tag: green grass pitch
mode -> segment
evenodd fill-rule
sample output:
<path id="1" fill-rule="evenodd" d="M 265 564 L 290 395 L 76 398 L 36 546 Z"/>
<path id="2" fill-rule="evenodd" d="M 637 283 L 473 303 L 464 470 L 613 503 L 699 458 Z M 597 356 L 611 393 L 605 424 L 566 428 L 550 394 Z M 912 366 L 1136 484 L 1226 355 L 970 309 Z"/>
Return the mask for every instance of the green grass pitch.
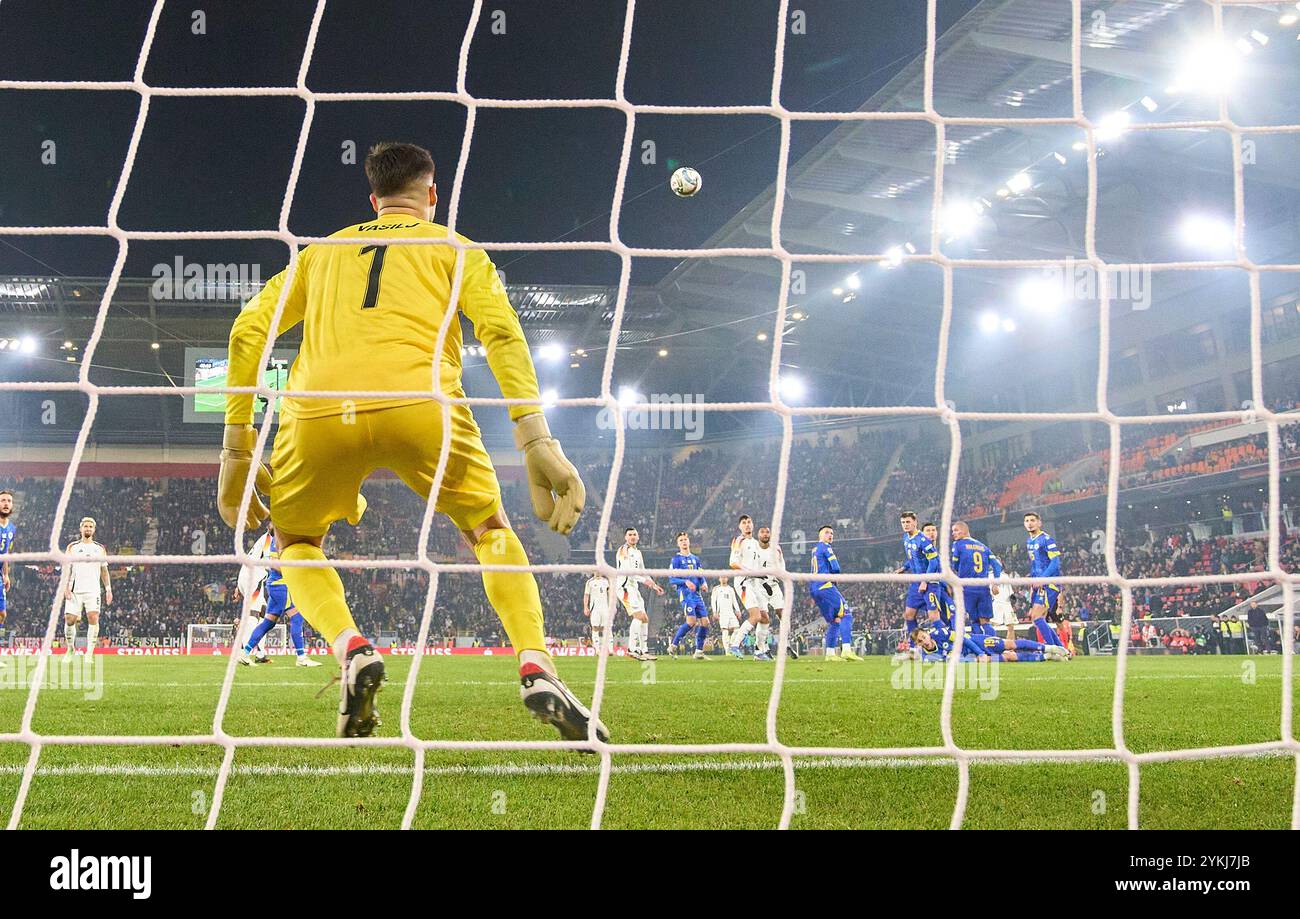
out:
<path id="1" fill-rule="evenodd" d="M 23 828 L 200 828 L 204 824 L 223 750 L 206 746 L 46 746 L 20 822 Z M 413 759 L 408 749 L 240 749 L 217 824 L 223 828 L 398 827 L 407 803 Z M 1127 743 L 1137 751 L 1276 741 L 1280 735 L 1282 671 L 1280 657 L 1158 658 L 1130 659 L 1125 724 Z M 602 714 L 618 743 L 762 742 L 773 665 L 722 659 L 657 661 L 653 666 L 612 658 Z M 598 759 L 572 752 L 429 752 L 416 827 L 582 828 L 588 826 L 598 778 Z M 953 727 L 957 744 L 972 748 L 1057 749 L 1110 747 L 1114 659 L 1085 657 L 1065 664 L 1002 664 L 994 684 L 973 679 L 955 696 Z M 806 658 L 788 663 L 778 722 L 780 740 L 796 746 L 902 747 L 940 744 L 940 691 L 931 678 L 914 681 L 884 658 L 837 666 Z M 603 824 L 607 828 L 776 827 L 784 781 L 776 758 L 760 755 L 638 755 L 615 756 Z M 102 685 L 92 691 L 46 685 L 35 713 L 34 729 L 47 734 L 196 734 L 210 732 L 227 657 L 100 657 Z M 795 828 L 947 828 L 956 796 L 958 771 L 950 760 L 797 758 Z M 1146 765 L 1141 770 L 1140 824 L 1148 828 L 1283 828 L 1289 825 L 1296 770 L 1293 756 L 1256 756 Z M 973 764 L 965 828 L 1123 828 L 1126 824 L 1127 769 L 1113 761 Z M 424 739 L 554 739 L 553 733 L 531 720 L 519 704 L 512 660 L 502 658 L 425 658 L 412 709 L 412 728 Z M 335 667 L 306 670 L 281 657 L 273 665 L 238 671 L 224 726 L 233 735 L 327 736 L 332 729 L 335 691 L 313 698 Z M 0 671 L 0 732 L 18 731 L 27 694 L 18 659 Z M 0 743 L 0 819 L 8 821 L 29 749 L 21 743 Z M 395 736 L 409 658 L 386 657 L 390 682 L 381 696 L 382 735 Z M 560 660 L 561 673 L 576 692 L 589 699 L 597 666 L 592 659 Z"/>

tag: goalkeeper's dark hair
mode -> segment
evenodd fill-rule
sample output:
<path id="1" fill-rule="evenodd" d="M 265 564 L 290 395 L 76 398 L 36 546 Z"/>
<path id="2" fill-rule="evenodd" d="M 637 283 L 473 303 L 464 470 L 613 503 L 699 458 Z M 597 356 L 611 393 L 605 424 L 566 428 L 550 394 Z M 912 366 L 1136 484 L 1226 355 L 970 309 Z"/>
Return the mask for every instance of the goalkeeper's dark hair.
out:
<path id="1" fill-rule="evenodd" d="M 431 153 L 425 148 L 410 143 L 380 142 L 371 147 L 367 155 L 364 168 L 372 192 L 378 199 L 396 194 L 434 174 L 435 166 Z"/>
<path id="2" fill-rule="evenodd" d="M 917 515 L 915 511 L 907 510 L 901 512 L 899 516 L 899 520 L 909 518 L 915 520 L 917 519 Z"/>
<path id="3" fill-rule="evenodd" d="M 752 520 L 751 516 L 747 514 L 742 514 L 738 519 L 738 523 L 742 522 L 746 520 Z"/>
<path id="4" fill-rule="evenodd" d="M 13 492 L 7 489 L 0 489 L 0 496 L 7 495 L 13 498 Z"/>

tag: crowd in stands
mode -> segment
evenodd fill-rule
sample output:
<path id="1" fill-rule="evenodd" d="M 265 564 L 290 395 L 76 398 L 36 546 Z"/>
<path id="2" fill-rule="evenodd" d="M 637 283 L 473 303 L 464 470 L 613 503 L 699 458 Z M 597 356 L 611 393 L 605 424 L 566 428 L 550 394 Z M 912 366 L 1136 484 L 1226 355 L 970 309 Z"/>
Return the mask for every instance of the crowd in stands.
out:
<path id="1" fill-rule="evenodd" d="M 783 511 L 783 537 L 811 544 L 820 523 L 834 523 L 843 541 L 836 544 L 845 571 L 888 572 L 898 566 L 897 511 L 906 507 L 927 515 L 942 503 L 949 453 L 947 437 L 917 437 L 917 429 L 863 427 L 803 436 L 792 443 Z M 739 513 L 753 513 L 760 525 L 771 519 L 780 457 L 780 440 L 720 442 L 688 451 L 630 450 L 623 456 L 604 555 L 610 561 L 627 525 L 639 528 L 648 566 L 667 567 L 676 532 L 688 529 L 707 567 L 724 567 Z M 96 516 L 101 540 L 113 554 L 211 555 L 228 553 L 230 533 L 216 515 L 210 478 L 77 479 L 61 526 L 60 545 L 75 539 L 78 519 Z M 188 622 L 232 622 L 238 609 L 232 565 L 157 564 L 114 570 L 115 597 L 101 635 L 137 640 L 183 637 Z M 1154 530 L 1136 517 L 1121 519 L 1118 562 L 1126 577 L 1154 578 L 1256 571 L 1267 568 L 1267 542 L 1235 533 L 1169 525 Z M 1045 437 L 1043 450 L 997 464 L 998 474 L 963 468 L 958 478 L 957 514 L 979 519 L 981 511 L 1037 507 L 1105 484 L 1105 450 L 1084 479 L 1060 488 L 1061 470 L 1090 456 L 1077 439 Z M 1187 447 L 1186 436 L 1214 428 L 1206 425 L 1189 430 L 1155 426 L 1126 437 L 1120 479 L 1125 487 L 1263 462 L 1263 435 L 1241 436 L 1205 447 Z M 417 560 L 425 504 L 395 478 L 378 478 L 364 486 L 371 508 L 358 527 L 334 526 L 326 550 L 339 559 L 395 558 Z M 573 455 L 590 487 L 590 507 L 567 542 L 533 518 L 526 486 L 505 476 L 503 503 L 534 562 L 591 562 L 612 463 L 608 454 L 578 450 Z M 342 572 L 362 628 L 413 640 L 429 594 L 427 571 L 351 568 Z M 441 573 L 430 631 L 436 640 L 465 635 L 488 644 L 503 636 L 477 575 Z M 1136 616 L 1208 616 L 1248 596 L 1258 585 L 1238 583 L 1134 589 Z M 17 477 L 2 484 L 16 492 L 17 552 L 45 548 L 63 483 L 57 478 Z M 39 635 L 48 614 L 58 571 L 47 563 L 13 571 L 10 631 Z M 587 632 L 581 604 L 585 573 L 540 574 L 549 635 L 578 638 Z M 871 632 L 901 625 L 902 585 L 843 585 L 860 627 Z M 1070 574 L 1106 574 L 1105 561 L 1090 526 L 1086 532 L 1055 531 Z M 1103 620 L 1118 616 L 1120 593 L 1111 584 L 1069 588 L 1069 610 Z M 446 519 L 435 514 L 426 549 L 433 562 L 473 562 L 461 536 Z M 1022 544 L 994 546 L 1013 572 L 1021 573 Z M 800 625 L 817 622 L 804 594 L 797 589 L 792 611 Z M 1283 456 L 1300 456 L 1295 426 L 1282 427 Z M 1283 564 L 1300 568 L 1300 551 L 1294 538 L 1283 544 Z M 671 596 L 660 601 L 646 593 L 672 623 L 678 617 Z M 801 571 L 804 561 L 786 550 L 788 567 Z M 1246 502 L 1235 509 L 1258 516 L 1263 507 Z M 930 434 L 946 430 L 932 421 Z"/>

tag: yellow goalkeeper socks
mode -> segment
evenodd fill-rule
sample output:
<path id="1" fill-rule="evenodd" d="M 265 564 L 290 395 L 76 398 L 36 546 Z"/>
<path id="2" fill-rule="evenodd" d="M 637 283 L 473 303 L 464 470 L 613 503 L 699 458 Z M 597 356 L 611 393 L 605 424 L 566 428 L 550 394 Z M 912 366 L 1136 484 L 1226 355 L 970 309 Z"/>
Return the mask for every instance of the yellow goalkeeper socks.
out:
<path id="1" fill-rule="evenodd" d="M 340 633 L 347 629 L 356 630 L 356 625 L 346 601 L 342 581 L 336 569 L 328 567 L 298 567 L 284 566 L 281 571 L 296 608 L 331 647 Z M 325 560 L 325 555 L 320 548 L 307 542 L 299 542 L 280 550 L 279 558 L 286 561 Z"/>
<path id="2" fill-rule="evenodd" d="M 489 602 L 498 613 L 516 656 L 526 651 L 535 651 L 546 655 L 540 594 L 536 580 L 531 572 L 513 572 L 485 571 L 483 575 L 484 588 Z M 481 564 L 528 565 L 528 556 L 517 535 L 509 528 L 496 528 L 485 531 L 474 547 L 475 556 Z"/>

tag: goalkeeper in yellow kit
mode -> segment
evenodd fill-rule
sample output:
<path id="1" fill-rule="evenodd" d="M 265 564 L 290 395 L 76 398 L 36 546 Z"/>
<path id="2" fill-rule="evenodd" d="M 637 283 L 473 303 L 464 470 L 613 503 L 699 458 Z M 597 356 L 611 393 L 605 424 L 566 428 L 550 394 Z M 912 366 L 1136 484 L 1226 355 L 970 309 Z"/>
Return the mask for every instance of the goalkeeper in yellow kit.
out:
<path id="1" fill-rule="evenodd" d="M 447 238 L 447 228 L 431 222 L 437 195 L 430 152 L 412 144 L 382 143 L 371 149 L 364 164 L 376 218 L 338 231 L 332 238 L 356 239 L 356 244 L 317 244 L 302 249 L 292 280 L 280 272 L 246 305 L 232 327 L 229 343 L 229 386 L 257 386 L 262 355 L 280 294 L 286 296 L 276 335 L 302 322 L 302 346 L 290 374 L 269 469 L 251 469 L 255 436 L 252 395 L 228 396 L 217 503 L 223 520 L 234 527 L 247 477 L 255 474 L 257 490 L 267 494 L 281 561 L 325 560 L 320 544 L 333 521 L 344 519 L 355 525 L 366 508 L 359 486 L 374 469 L 389 468 L 422 498 L 429 499 L 444 434 L 443 406 L 431 396 L 435 368 L 443 395 L 464 398 L 461 380 L 461 331 L 456 317 L 451 317 L 442 351 L 434 351 L 446 310 L 458 308 L 471 321 L 504 397 L 539 400 L 538 385 L 527 342 L 493 265 L 482 249 L 466 249 L 458 303 L 450 302 L 457 250 L 449 245 L 377 244 L 385 238 Z M 337 570 L 329 567 L 283 566 L 283 577 L 302 614 L 331 645 L 342 669 L 338 736 L 369 736 L 379 723 L 373 697 L 385 678 L 382 660 L 355 626 Z M 468 405 L 450 406 L 450 448 L 435 507 L 456 523 L 481 564 L 528 565 L 528 559 L 503 510 L 496 475 Z M 565 739 L 587 739 L 590 713 L 559 679 L 545 647 L 540 593 L 532 572 L 483 572 L 484 592 L 500 617 L 520 664 L 521 698 L 536 717 L 555 726 Z M 516 446 L 523 452 L 534 511 L 558 533 L 570 533 L 586 499 L 583 482 L 552 436 L 539 405 L 511 405 Z M 293 391 L 430 391 L 429 397 L 337 398 L 293 397 Z M 255 492 L 244 525 L 255 528 L 269 513 Z"/>

